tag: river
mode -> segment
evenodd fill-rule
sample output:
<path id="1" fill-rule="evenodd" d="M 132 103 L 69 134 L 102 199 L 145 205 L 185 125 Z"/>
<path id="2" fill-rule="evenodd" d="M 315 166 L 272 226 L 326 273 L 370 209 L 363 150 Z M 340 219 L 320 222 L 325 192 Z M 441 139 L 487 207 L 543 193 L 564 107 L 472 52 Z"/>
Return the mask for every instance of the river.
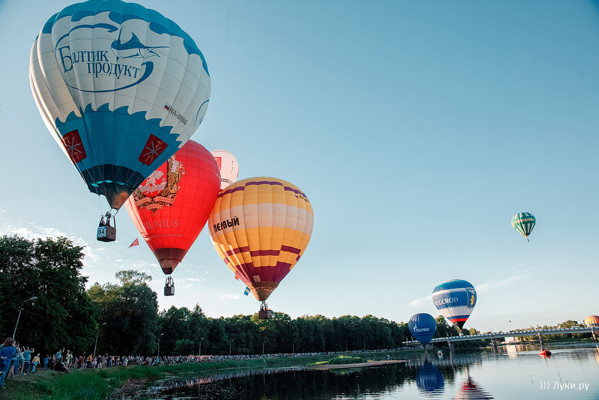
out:
<path id="1" fill-rule="evenodd" d="M 541 357 L 538 348 L 511 346 L 500 347 L 498 351 L 451 352 L 445 349 L 441 357 L 434 351 L 410 355 L 403 363 L 364 368 L 317 371 L 304 368 L 288 368 L 221 371 L 211 376 L 176 379 L 158 384 L 141 393 L 137 393 L 136 398 L 173 400 L 194 399 L 233 399 L 237 400 L 270 399 L 284 400 L 339 399 L 543 399 L 599 399 L 599 349 L 590 345 L 553 345 L 551 358 Z"/>

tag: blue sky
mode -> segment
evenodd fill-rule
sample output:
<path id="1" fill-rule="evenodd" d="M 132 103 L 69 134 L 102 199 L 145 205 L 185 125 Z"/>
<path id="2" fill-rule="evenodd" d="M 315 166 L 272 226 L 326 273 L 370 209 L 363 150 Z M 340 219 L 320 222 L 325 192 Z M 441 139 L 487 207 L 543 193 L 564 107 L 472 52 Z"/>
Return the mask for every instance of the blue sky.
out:
<path id="1" fill-rule="evenodd" d="M 303 258 L 269 299 L 270 308 L 295 316 L 321 314 L 329 317 L 370 314 L 402 322 L 418 311 L 438 315 L 429 295 L 437 284 L 455 278 L 469 280 L 478 290 L 478 304 L 465 327 L 496 330 L 555 323 L 599 313 L 595 287 L 599 277 L 598 151 L 599 147 L 599 4 L 594 1 L 273 1 L 141 1 L 172 19 L 193 37 L 207 59 L 212 81 L 211 101 L 204 122 L 192 138 L 211 150 L 223 148 L 237 155 L 241 177 L 270 176 L 291 181 L 308 195 L 315 211 L 313 236 Z M 44 22 L 70 2 L 1 0 L 0 127 L 4 189 L 0 201 L 0 234 L 18 234 L 28 237 L 61 234 L 86 247 L 84 274 L 93 282 L 108 283 L 119 269 L 138 269 L 154 276 L 151 286 L 161 294 L 164 277 L 148 246 L 126 248 L 139 235 L 124 208 L 117 216 L 118 241 L 107 244 L 95 241 L 95 231 L 105 203 L 92 195 L 45 127 L 35 105 L 28 82 L 29 50 Z M 178 293 L 169 299 L 159 295 L 160 308 L 200 305 L 210 317 L 254 313 L 259 306 L 255 299 L 243 296 L 243 288 L 213 250 L 207 231 L 202 233 L 174 275 Z M 530 244 L 509 226 L 511 217 L 520 211 L 531 211 L 538 219 Z"/>

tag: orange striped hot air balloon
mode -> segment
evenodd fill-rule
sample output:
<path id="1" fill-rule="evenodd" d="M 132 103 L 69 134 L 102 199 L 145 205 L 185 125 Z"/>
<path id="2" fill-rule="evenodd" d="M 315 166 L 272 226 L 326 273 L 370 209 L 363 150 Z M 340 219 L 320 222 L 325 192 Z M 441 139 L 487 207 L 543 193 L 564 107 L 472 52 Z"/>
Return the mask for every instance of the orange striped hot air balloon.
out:
<path id="1" fill-rule="evenodd" d="M 592 315 L 586 318 L 585 317 L 584 324 L 587 326 L 591 328 L 599 328 L 599 316 L 595 315 Z"/>
<path id="2" fill-rule="evenodd" d="M 215 249 L 230 269 L 247 285 L 258 301 L 262 302 L 260 318 L 267 318 L 269 314 L 265 301 L 302 256 L 309 242 L 313 226 L 313 209 L 307 197 L 299 188 L 284 180 L 266 177 L 258 177 L 241 180 L 229 186 L 219 194 L 209 219 L 210 234 Z"/>

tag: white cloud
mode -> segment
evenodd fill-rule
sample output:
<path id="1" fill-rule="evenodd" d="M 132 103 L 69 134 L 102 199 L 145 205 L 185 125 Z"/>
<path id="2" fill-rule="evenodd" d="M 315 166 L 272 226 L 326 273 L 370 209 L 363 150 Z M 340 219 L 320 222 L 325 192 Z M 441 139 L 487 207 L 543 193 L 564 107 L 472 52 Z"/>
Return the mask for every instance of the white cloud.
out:
<path id="1" fill-rule="evenodd" d="M 200 282 L 205 281 L 205 279 L 197 278 L 188 278 L 184 279 L 185 281 L 194 282 Z"/>
<path id="2" fill-rule="evenodd" d="M 498 287 L 510 285 L 514 283 L 532 275 L 533 273 L 533 269 L 524 269 L 519 273 L 501 280 L 485 282 L 476 286 L 476 292 L 483 292 L 494 289 Z"/>
<path id="3" fill-rule="evenodd" d="M 94 262 L 99 260 L 99 256 L 95 252 L 99 249 L 94 249 L 82 238 L 63 232 L 51 227 L 37 227 L 32 229 L 25 227 L 17 227 L 9 225 L 0 231 L 0 234 L 13 235 L 17 235 L 28 240 L 54 238 L 61 236 L 70 239 L 74 245 L 84 247 L 83 251 L 86 261 Z"/>
<path id="4" fill-rule="evenodd" d="M 432 295 L 428 295 L 428 296 L 421 298 L 416 299 L 411 301 L 408 305 L 411 307 L 419 306 L 424 303 L 433 301 L 432 300 Z"/>
<path id="5" fill-rule="evenodd" d="M 484 291 L 492 290 L 498 287 L 506 286 L 510 285 L 527 277 L 533 275 L 533 269 L 525 269 L 515 275 L 506 278 L 501 280 L 496 280 L 485 282 L 475 286 L 477 293 L 486 292 Z M 432 302 L 432 294 L 425 297 L 415 299 L 408 303 L 409 307 L 414 307 L 422 305 L 423 303 Z"/>
<path id="6" fill-rule="evenodd" d="M 222 299 L 233 300 L 237 300 L 241 297 L 238 295 L 225 294 L 220 297 Z"/>

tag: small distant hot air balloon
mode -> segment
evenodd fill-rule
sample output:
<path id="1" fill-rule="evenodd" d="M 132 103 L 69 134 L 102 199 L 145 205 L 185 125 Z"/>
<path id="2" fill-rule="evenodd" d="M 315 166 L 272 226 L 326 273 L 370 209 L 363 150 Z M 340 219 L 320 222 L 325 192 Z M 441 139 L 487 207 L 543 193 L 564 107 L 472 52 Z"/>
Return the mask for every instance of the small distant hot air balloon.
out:
<path id="1" fill-rule="evenodd" d="M 312 207 L 307 197 L 299 188 L 284 180 L 266 177 L 242 179 L 228 187 L 219 194 L 209 219 L 210 234 L 214 247 L 223 260 L 238 278 L 242 280 L 261 304 L 260 318 L 267 318 L 270 313 L 266 305 L 266 300 L 295 265 L 303 254 L 309 242 L 312 231 L 314 217 Z"/>
<path id="2" fill-rule="evenodd" d="M 119 210 L 131 193 L 154 171 L 174 154 L 196 130 L 202 121 L 208 105 L 210 92 L 210 78 L 204 57 L 192 38 L 171 20 L 138 4 L 112 0 L 73 3 L 46 21 L 31 49 L 29 75 L 33 96 L 45 123 L 57 142 L 84 180 L 90 192 L 105 196 L 110 208 L 98 229 L 98 240 L 113 242 L 116 238 L 116 227 L 111 222 L 111 210 Z"/>
<path id="3" fill-rule="evenodd" d="M 416 379 L 416 384 L 418 389 L 425 397 L 432 398 L 441 395 L 444 390 L 444 380 L 442 375 L 438 368 L 429 361 L 425 361 L 419 370 Z"/>
<path id="4" fill-rule="evenodd" d="M 225 150 L 215 150 L 210 153 L 214 156 L 220 170 L 221 178 L 221 190 L 224 189 L 235 182 L 237 179 L 239 171 L 237 160 L 233 154 Z"/>
<path id="5" fill-rule="evenodd" d="M 592 315 L 586 318 L 585 317 L 584 323 L 587 327 L 592 328 L 599 328 L 599 316 L 595 315 Z"/>
<path id="6" fill-rule="evenodd" d="M 421 345 L 426 346 L 432 339 L 436 331 L 436 322 L 434 318 L 429 314 L 425 313 L 419 313 L 412 316 L 409 321 L 408 326 L 411 333 L 421 344 Z"/>
<path id="7" fill-rule="evenodd" d="M 477 298 L 476 292 L 473 286 L 468 281 L 455 279 L 438 285 L 433 291 L 433 303 L 442 314 L 461 329 L 472 312 L 476 304 Z"/>
<path id="8" fill-rule="evenodd" d="M 532 231 L 535 225 L 536 221 L 534 215 L 528 212 L 521 212 L 512 217 L 511 224 L 513 228 L 519 232 L 529 241 L 528 237 Z"/>
<path id="9" fill-rule="evenodd" d="M 189 140 L 178 152 L 149 176 L 135 191 L 126 203 L 127 210 L 137 228 L 155 255 L 163 271 L 167 276 L 165 295 L 174 295 L 174 285 L 170 276 L 186 254 L 205 225 L 220 190 L 220 177 L 217 165 L 209 151 L 193 140 Z"/>

